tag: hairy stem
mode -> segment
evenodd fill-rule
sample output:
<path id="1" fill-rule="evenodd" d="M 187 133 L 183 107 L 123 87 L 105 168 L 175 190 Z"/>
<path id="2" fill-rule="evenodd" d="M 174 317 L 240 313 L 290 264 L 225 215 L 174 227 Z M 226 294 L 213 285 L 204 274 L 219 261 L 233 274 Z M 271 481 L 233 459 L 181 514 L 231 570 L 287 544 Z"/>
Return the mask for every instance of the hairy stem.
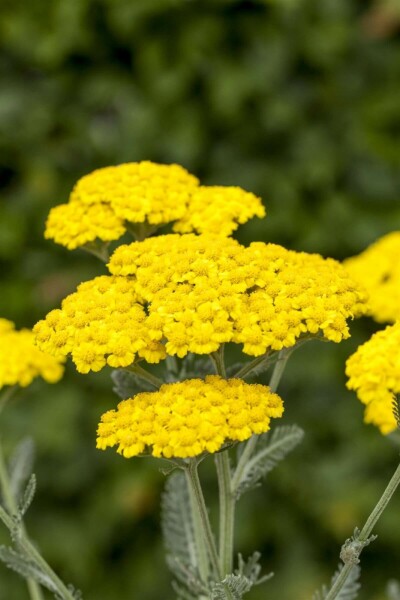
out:
<path id="1" fill-rule="evenodd" d="M 231 488 L 233 493 L 236 491 L 242 479 L 243 474 L 247 464 L 251 457 L 256 447 L 258 439 L 258 435 L 253 435 L 247 442 L 241 455 L 234 474 L 232 480 Z M 269 384 L 269 386 L 272 392 L 276 392 L 288 360 L 292 350 L 290 349 L 281 350 L 275 364 Z"/>
<path id="2" fill-rule="evenodd" d="M 60 597 L 66 600 L 73 600 L 72 596 L 62 582 L 47 564 L 28 539 L 26 530 L 24 524 L 20 523 L 19 529 L 21 537 L 18 542 L 21 547 L 32 559 L 35 563 L 39 565 L 42 571 L 46 573 L 52 581 L 60 594 Z M 3 455 L 1 445 L 0 446 L 0 483 L 5 505 L 10 515 L 16 515 L 18 512 L 17 502 L 13 495 L 8 474 Z M 31 578 L 27 578 L 27 585 L 31 600 L 43 600 L 43 595 L 39 584 Z M 0 517 L 11 532 L 15 529 L 15 525 L 12 519 L 1 507 L 1 512 Z"/>
<path id="3" fill-rule="evenodd" d="M 214 365 L 216 373 L 221 376 L 221 377 L 226 378 L 226 369 L 224 359 L 224 344 L 222 344 L 217 351 L 210 354 L 210 357 Z"/>
<path id="4" fill-rule="evenodd" d="M 131 366 L 125 367 L 125 370 L 129 371 L 136 374 L 136 375 L 149 383 L 158 390 L 164 382 L 160 379 L 151 373 L 147 371 L 138 364 L 132 362 Z"/>
<path id="5" fill-rule="evenodd" d="M 233 570 L 234 523 L 235 513 L 235 498 L 231 490 L 231 479 L 229 455 L 228 449 L 215 455 L 215 459 L 217 471 L 219 487 L 219 504 L 220 508 L 219 539 L 219 546 L 220 568 L 223 576 L 230 574 Z"/>
<path id="6" fill-rule="evenodd" d="M 185 470 L 189 487 L 191 491 L 194 503 L 194 508 L 200 518 L 202 526 L 201 532 L 203 537 L 203 542 L 198 540 L 199 545 L 205 542 L 214 577 L 218 580 L 222 579 L 214 536 L 212 530 L 199 478 L 196 459 L 190 459 Z"/>
<path id="7" fill-rule="evenodd" d="M 346 582 L 355 564 L 358 564 L 358 559 L 363 549 L 367 544 L 374 527 L 385 509 L 398 486 L 400 482 L 400 463 L 378 502 L 369 516 L 364 526 L 361 531 L 349 545 L 354 551 L 354 558 L 345 564 L 339 575 L 330 590 L 325 600 L 336 600 Z M 343 561 L 343 552 L 341 556 Z"/>

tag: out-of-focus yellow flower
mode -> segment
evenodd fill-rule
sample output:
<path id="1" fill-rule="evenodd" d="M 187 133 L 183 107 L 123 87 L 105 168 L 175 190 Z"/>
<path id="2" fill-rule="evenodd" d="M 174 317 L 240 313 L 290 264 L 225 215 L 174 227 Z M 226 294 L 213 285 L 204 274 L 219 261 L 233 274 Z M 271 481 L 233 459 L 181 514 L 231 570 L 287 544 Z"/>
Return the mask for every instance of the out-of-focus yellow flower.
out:
<path id="1" fill-rule="evenodd" d="M 204 380 L 194 379 L 176 383 L 162 385 L 159 391 L 139 394 L 133 398 L 120 403 L 117 410 L 109 411 L 103 415 L 98 430 L 97 447 L 103 449 L 117 445 L 117 451 L 127 458 L 140 454 L 147 450 L 157 457 L 175 457 L 184 458 L 196 456 L 206 452 L 213 453 L 219 450 L 225 442 L 246 440 L 254 434 L 258 434 L 268 431 L 270 427 L 270 419 L 283 416 L 283 401 L 267 387 L 259 384 L 249 385 L 238 379 L 225 380 L 217 376 L 209 376 Z"/>
<path id="2" fill-rule="evenodd" d="M 33 379 L 40 376 L 46 381 L 50 383 L 55 383 L 62 377 L 64 369 L 62 364 L 63 360 L 58 359 L 40 350 L 34 343 L 34 337 L 33 332 L 27 329 L 15 330 L 13 322 L 4 319 L 0 319 L 0 387 L 18 385 L 24 387 L 28 386 Z"/>
<path id="3" fill-rule="evenodd" d="M 38 343 L 43 350 L 65 355 L 70 353 L 80 372 L 100 369 L 107 363 L 113 367 L 129 365 L 137 355 L 150 362 L 157 362 L 169 354 L 183 358 L 187 353 L 206 354 L 216 351 L 225 342 L 241 343 L 244 353 L 255 356 L 293 346 L 301 335 L 320 335 L 328 340 L 338 342 L 349 336 L 346 319 L 362 314 L 364 296 L 342 266 L 334 260 L 315 255 L 290 251 L 272 244 L 254 243 L 247 249 L 232 239 L 214 235 L 172 234 L 148 239 L 118 248 L 110 260 L 109 268 L 113 275 L 100 277 L 81 285 L 76 292 L 64 300 L 61 310 L 55 310 L 34 327 Z"/>
<path id="4" fill-rule="evenodd" d="M 377 425 L 383 434 L 388 434 L 396 428 L 396 422 L 393 412 L 393 402 L 395 394 L 400 394 L 400 321 L 373 335 L 370 340 L 360 346 L 354 354 L 346 362 L 346 373 L 349 378 L 346 386 L 350 389 L 355 390 L 359 399 L 366 405 L 365 414 L 365 422 Z"/>
<path id="5" fill-rule="evenodd" d="M 265 209 L 260 200 L 257 196 L 238 187 L 226 186 L 199 186 L 192 194 L 186 213 L 173 227 L 174 231 L 181 233 L 189 233 L 193 231 L 200 233 L 212 233 L 224 236 L 229 236 L 242 224 L 255 216 L 265 217 Z"/>
<path id="6" fill-rule="evenodd" d="M 393 232 L 382 237 L 360 254 L 344 261 L 344 265 L 354 279 L 364 286 L 369 295 L 368 314 L 380 323 L 390 323 L 400 319 L 400 232 Z"/>

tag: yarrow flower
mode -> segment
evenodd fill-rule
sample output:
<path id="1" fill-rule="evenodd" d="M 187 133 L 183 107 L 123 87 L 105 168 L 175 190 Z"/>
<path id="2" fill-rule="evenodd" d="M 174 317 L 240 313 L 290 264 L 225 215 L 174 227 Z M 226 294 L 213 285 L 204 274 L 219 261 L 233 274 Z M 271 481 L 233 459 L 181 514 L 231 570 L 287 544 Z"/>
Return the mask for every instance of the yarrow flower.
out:
<path id="1" fill-rule="evenodd" d="M 100 277 L 81 285 L 75 293 L 65 299 L 60 310 L 53 311 L 34 327 L 38 343 L 43 350 L 65 355 L 70 353 L 79 371 L 100 370 L 106 363 L 114 367 L 130 365 L 137 355 L 150 362 L 158 362 L 168 354 L 183 358 L 187 353 L 206 354 L 217 351 L 221 344 L 228 342 L 243 344 L 244 353 L 255 356 L 293 346 L 300 336 L 318 334 L 329 340 L 337 342 L 350 336 L 346 319 L 362 314 L 364 296 L 343 267 L 334 260 L 288 250 L 273 244 L 255 243 L 246 249 L 233 239 L 210 235 L 178 235 L 170 234 L 123 246 L 116 250 L 108 265 L 112 275 Z"/>
<path id="2" fill-rule="evenodd" d="M 53 357 L 40 350 L 35 346 L 33 332 L 27 329 L 15 330 L 14 324 L 10 321 L 5 319 L 0 319 L 0 387 L 18 385 L 24 387 L 28 386 L 35 378 L 40 376 L 46 381 L 50 383 L 54 383 L 61 379 L 64 369 L 62 363 L 59 359 Z"/>
<path id="3" fill-rule="evenodd" d="M 346 373 L 349 378 L 347 385 L 350 390 L 355 390 L 359 399 L 366 405 L 365 414 L 365 422 L 378 426 L 383 434 L 387 434 L 394 430 L 397 426 L 393 411 L 393 402 L 395 394 L 400 394 L 400 321 L 374 334 L 369 341 L 358 347 L 355 353 L 346 362 Z"/>
<path id="4" fill-rule="evenodd" d="M 118 445 L 117 451 L 128 459 L 149 450 L 154 457 L 179 458 L 194 457 L 204 452 L 215 453 L 228 441 L 245 441 L 254 434 L 260 434 L 269 430 L 271 418 L 281 417 L 283 413 L 283 403 L 279 396 L 271 392 L 268 387 L 258 384 L 249 385 L 238 379 L 225 380 L 215 375 L 206 377 L 205 381 L 197 379 L 162 385 L 158 391 L 141 393 L 130 399 L 121 402 L 116 410 L 109 411 L 102 416 L 98 429 L 97 447 L 103 449 Z"/>
<path id="5" fill-rule="evenodd" d="M 178 219 L 184 216 L 191 192 L 198 186 L 198 180 L 181 166 L 175 164 L 165 165 L 144 161 L 136 163 L 128 163 L 99 169 L 81 178 L 74 187 L 69 199 L 69 203 L 58 206 L 51 210 L 46 225 L 45 237 L 72 249 L 93 241 L 97 238 L 106 242 L 118 239 L 126 230 L 127 223 L 142 223 L 146 221 L 154 225 L 164 224 Z"/>
<path id="6" fill-rule="evenodd" d="M 369 295 L 368 314 L 381 323 L 390 323 L 400 319 L 400 232 L 393 232 L 382 237 L 360 254 L 344 261 L 344 265 L 354 279 L 365 287 Z"/>
<path id="7" fill-rule="evenodd" d="M 237 229 L 239 224 L 243 224 L 254 216 L 265 217 L 265 209 L 260 200 L 257 196 L 238 187 L 228 186 L 200 186 L 192 193 L 186 214 L 173 226 L 174 231 L 181 233 L 189 233 L 193 231 L 200 233 L 213 233 L 228 237 Z"/>
<path id="8" fill-rule="evenodd" d="M 67 204 L 62 204 L 51 209 L 46 224 L 45 237 L 72 250 L 80 246 L 100 240 L 107 242 L 119 239 L 130 226 L 145 222 L 153 226 L 158 226 L 174 222 L 174 230 L 180 232 L 215 233 L 228 237 L 241 224 L 255 216 L 265 216 L 265 210 L 260 199 L 253 194 L 238 187 L 208 186 L 199 186 L 199 180 L 177 164 L 165 165 L 144 161 L 136 163 L 128 163 L 99 169 L 81 178 L 74 187 Z"/>

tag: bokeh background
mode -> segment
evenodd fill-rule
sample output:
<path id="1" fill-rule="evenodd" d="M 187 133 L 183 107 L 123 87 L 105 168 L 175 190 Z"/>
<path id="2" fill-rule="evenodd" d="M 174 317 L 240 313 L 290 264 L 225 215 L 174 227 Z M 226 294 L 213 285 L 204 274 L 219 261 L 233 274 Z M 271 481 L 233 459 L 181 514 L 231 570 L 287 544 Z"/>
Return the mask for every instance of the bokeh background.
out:
<path id="1" fill-rule="evenodd" d="M 0 263 L 1 269 L 0 316 L 14 320 L 18 327 L 31 326 L 82 281 L 105 271 L 95 258 L 80 251 L 71 252 L 43 240 L 44 221 L 51 206 L 66 201 L 76 179 L 96 168 L 128 161 L 179 162 L 208 184 L 235 184 L 261 195 L 268 210 L 268 218 L 243 225 L 237 235 L 244 243 L 254 239 L 276 242 L 297 250 L 314 251 L 340 259 L 359 252 L 380 235 L 400 227 L 400 9 L 398 0 L 80 0 L 3 0 L 0 18 L 1 55 L 0 60 Z M 159 507 L 163 476 L 151 460 L 126 461 L 112 452 L 95 451 L 95 432 L 100 413 L 116 404 L 108 372 L 80 377 L 69 364 L 64 380 L 53 387 L 37 382 L 10 405 L 1 420 L 1 437 L 9 453 L 21 437 L 32 436 L 37 444 L 36 471 L 40 487 L 27 519 L 29 531 L 59 575 L 83 590 L 85 600 L 165 600 L 174 598 L 160 540 Z M 313 343 L 294 353 L 280 389 L 286 403 L 286 423 L 296 422 L 306 430 L 305 442 L 269 478 L 264 486 L 243 499 L 239 509 L 237 547 L 244 555 L 261 549 L 265 571 L 275 571 L 272 581 L 247 595 L 249 599 L 306 600 L 335 570 L 341 543 L 366 519 L 398 461 L 398 448 L 374 428 L 362 424 L 362 406 L 345 387 L 344 364 L 346 357 L 379 326 L 366 318 L 352 324 L 352 338 L 341 345 Z M 398 493 L 378 527 L 379 539 L 364 553 L 361 600 L 384 600 L 386 582 L 400 573 L 400 498 Z M 0 600 L 21 600 L 28 596 L 22 581 L 0 565 Z M 215 496 L 215 483 L 206 472 L 210 502 Z"/>

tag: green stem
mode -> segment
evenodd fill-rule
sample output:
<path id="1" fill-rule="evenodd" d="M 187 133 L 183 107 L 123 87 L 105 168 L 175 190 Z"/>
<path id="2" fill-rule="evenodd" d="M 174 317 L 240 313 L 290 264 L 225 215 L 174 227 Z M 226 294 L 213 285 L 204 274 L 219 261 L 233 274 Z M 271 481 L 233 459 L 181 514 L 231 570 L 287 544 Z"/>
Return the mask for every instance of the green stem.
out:
<path id="1" fill-rule="evenodd" d="M 195 508 L 200 518 L 202 526 L 202 533 L 209 557 L 215 579 L 219 581 L 222 579 L 214 536 L 212 531 L 204 498 L 197 470 L 197 459 L 189 459 L 189 461 L 185 471 L 187 475 L 187 481 L 192 492 Z"/>
<path id="2" fill-rule="evenodd" d="M 139 377 L 151 384 L 155 388 L 159 389 L 164 382 L 160 379 L 154 375 L 142 368 L 139 364 L 134 363 L 124 369 L 134 373 Z"/>
<path id="3" fill-rule="evenodd" d="M 355 557 L 352 561 L 346 563 L 329 592 L 325 600 L 333 600 L 337 598 L 346 582 L 355 564 L 358 564 L 358 559 L 363 549 L 368 543 L 369 538 L 377 522 L 384 511 L 400 482 L 400 464 L 399 464 L 384 492 L 368 518 L 360 533 L 356 536 L 353 542 L 350 542 L 353 546 Z"/>
<path id="4" fill-rule="evenodd" d="M 235 511 L 235 498 L 231 490 L 231 479 L 229 455 L 228 449 L 215 455 L 215 459 L 217 471 L 219 487 L 220 520 L 219 543 L 220 568 L 223 576 L 233 573 L 233 568 L 234 527 Z"/>
<path id="5" fill-rule="evenodd" d="M 256 447 L 258 440 L 258 435 L 253 435 L 247 442 L 238 462 L 235 472 L 233 476 L 231 485 L 232 493 L 235 493 L 242 479 L 243 474 L 247 464 Z M 269 384 L 271 392 L 276 392 L 292 349 L 281 350 L 275 364 Z"/>
<path id="6" fill-rule="evenodd" d="M 198 568 L 200 577 L 203 583 L 207 584 L 210 572 L 208 555 L 203 529 L 202 520 L 197 507 L 197 501 L 192 484 L 191 483 L 188 469 L 185 469 L 185 475 L 187 479 L 190 499 L 195 541 L 197 553 Z"/>
<path id="7" fill-rule="evenodd" d="M 2 491 L 4 502 L 9 514 L 14 515 L 18 514 L 18 509 L 16 501 L 12 492 L 9 478 L 2 451 L 1 444 L 0 445 L 0 484 Z M 27 578 L 26 580 L 29 593 L 31 600 L 43 600 L 43 595 L 39 585 L 33 578 Z M 22 546 L 22 540 L 26 540 L 26 544 L 30 544 L 24 524 L 20 523 L 20 530 L 22 537 L 21 544 Z M 11 531 L 15 526 L 13 522 L 4 511 L 7 520 L 2 519 Z M 66 600 L 72 597 L 70 595 L 65 597 Z M 48 569 L 51 569 L 49 568 L 46 562 Z"/>
<path id="8" fill-rule="evenodd" d="M 244 379 L 250 375 L 254 370 L 264 363 L 271 361 L 271 356 L 263 354 L 263 356 L 255 358 L 255 359 L 247 363 L 238 371 L 234 375 L 235 378 L 239 378 Z"/>
<path id="9" fill-rule="evenodd" d="M 97 244 L 94 242 L 91 243 L 89 242 L 80 248 L 104 262 L 104 263 L 108 263 L 110 257 L 109 255 L 108 248 L 106 244 Z"/>
<path id="10" fill-rule="evenodd" d="M 224 378 L 227 376 L 226 371 L 224 359 L 224 344 L 222 344 L 217 351 L 210 354 L 210 357 L 214 365 L 217 374 Z"/>

